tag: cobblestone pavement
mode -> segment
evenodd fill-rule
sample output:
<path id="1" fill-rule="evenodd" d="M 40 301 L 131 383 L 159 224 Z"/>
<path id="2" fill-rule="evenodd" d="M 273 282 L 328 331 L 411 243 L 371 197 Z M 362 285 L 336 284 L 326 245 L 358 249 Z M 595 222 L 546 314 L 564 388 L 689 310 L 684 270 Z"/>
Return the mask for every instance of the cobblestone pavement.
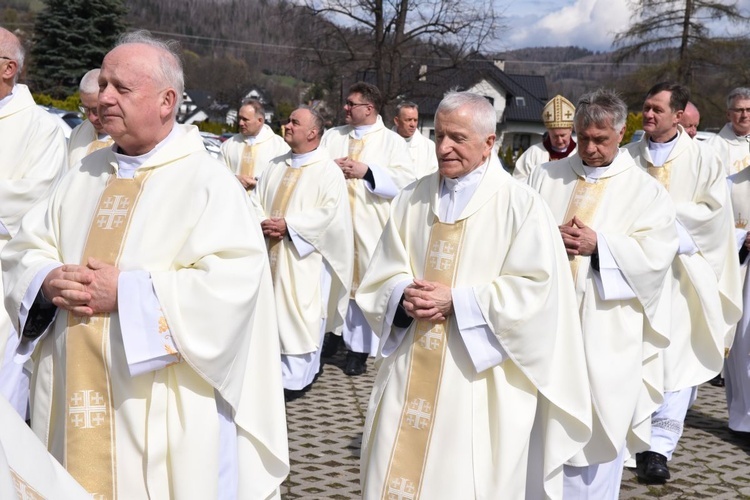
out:
<path id="1" fill-rule="evenodd" d="M 291 469 L 289 477 L 282 486 L 282 499 L 355 499 L 360 497 L 359 478 L 359 460 L 361 440 L 367 405 L 375 371 L 372 359 L 368 361 L 368 373 L 358 377 L 348 377 L 343 374 L 344 351 L 340 351 L 334 358 L 326 360 L 324 372 L 310 391 L 303 397 L 287 404 Z M 673 480 L 662 486 L 650 486 L 639 484 L 632 471 L 624 470 L 620 499 L 650 499 L 681 500 L 707 498 L 718 500 L 750 499 L 750 437 L 731 435 L 726 426 L 726 409 L 724 389 L 705 384 L 700 387 L 697 401 L 688 413 L 684 435 L 670 465 Z"/>

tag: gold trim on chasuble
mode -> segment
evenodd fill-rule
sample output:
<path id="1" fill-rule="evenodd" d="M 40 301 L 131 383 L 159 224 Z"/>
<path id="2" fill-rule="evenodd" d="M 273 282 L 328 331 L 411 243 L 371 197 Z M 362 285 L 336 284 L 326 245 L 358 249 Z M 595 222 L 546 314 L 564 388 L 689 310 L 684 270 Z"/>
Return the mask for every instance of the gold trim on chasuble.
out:
<path id="1" fill-rule="evenodd" d="M 361 281 L 361 271 L 359 267 L 359 254 L 360 250 L 355 236 L 354 241 L 354 257 L 352 279 L 352 284 L 349 296 L 353 299 Z M 357 196 L 357 192 L 359 185 L 364 180 L 355 178 L 347 179 L 347 188 L 349 199 L 351 215 L 353 224 L 355 223 L 355 208 Z M 348 144 L 348 154 L 347 158 L 354 161 L 360 161 L 360 156 L 365 146 L 365 139 L 354 139 L 350 137 Z"/>
<path id="2" fill-rule="evenodd" d="M 96 139 L 90 143 L 87 149 L 86 156 L 100 149 L 110 146 L 115 142 L 111 138 L 106 140 L 100 140 Z"/>
<path id="3" fill-rule="evenodd" d="M 382 497 L 386 499 L 418 499 L 421 492 L 423 474 L 433 427 L 447 346 L 449 319 L 442 323 L 432 323 L 419 320 L 415 328 L 413 344 L 411 350 L 405 400 L 400 423 L 392 451 Z M 465 219 L 452 225 L 435 221 L 431 231 L 425 268 L 424 279 L 452 286 L 454 281 L 464 233 Z"/>
<path id="4" fill-rule="evenodd" d="M 251 145 L 246 143 L 243 148 L 239 169 L 240 175 L 253 176 L 254 172 L 255 161 L 257 146 L 256 144 Z"/>
<path id="5" fill-rule="evenodd" d="M 285 171 L 278 190 L 275 193 L 271 208 L 271 218 L 284 218 L 288 204 L 297 184 L 302 172 L 302 168 L 297 168 L 287 167 Z M 280 244 L 280 240 L 276 239 L 269 239 L 268 244 L 269 260 L 272 276 L 272 282 L 276 285 L 275 279 L 277 270 L 277 263 Z"/>
<path id="6" fill-rule="evenodd" d="M 655 179 L 668 191 L 670 186 L 671 174 L 672 161 L 667 161 L 662 167 L 658 167 L 654 166 L 651 162 L 648 162 L 647 170 L 650 175 Z"/>
<path id="7" fill-rule="evenodd" d="M 588 182 L 584 179 L 578 178 L 568 206 L 566 214 L 563 220 L 563 224 L 567 224 L 575 215 L 587 226 L 591 226 L 603 195 L 606 189 L 608 178 L 599 179 L 594 182 Z M 577 282 L 577 276 L 581 261 L 584 256 L 578 255 L 576 256 L 568 255 L 569 262 L 574 282 Z"/>
<path id="8" fill-rule="evenodd" d="M 20 500 L 45 500 L 45 498 L 26 481 L 16 471 L 9 467 L 12 481 L 17 494 Z"/>
<path id="9" fill-rule="evenodd" d="M 106 360 L 109 344 L 110 313 L 99 313 L 90 318 L 78 318 L 69 313 L 66 337 L 66 391 L 65 466 L 69 473 L 96 499 L 116 499 L 116 472 L 114 422 L 112 395 L 109 371 Z M 108 264 L 117 265 L 134 210 L 149 173 L 137 173 L 134 179 L 118 179 L 112 176 L 98 201 L 98 208 L 92 220 L 81 262 L 84 266 L 91 256 Z"/>

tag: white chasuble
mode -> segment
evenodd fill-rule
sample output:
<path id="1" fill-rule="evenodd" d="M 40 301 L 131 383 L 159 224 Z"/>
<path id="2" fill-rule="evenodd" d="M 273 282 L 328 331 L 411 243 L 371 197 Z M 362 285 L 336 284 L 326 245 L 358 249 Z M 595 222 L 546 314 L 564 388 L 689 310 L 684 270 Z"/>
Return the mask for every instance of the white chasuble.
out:
<path id="1" fill-rule="evenodd" d="M 394 351 L 382 360 L 368 407 L 362 450 L 362 486 L 365 499 L 378 499 L 407 494 L 424 499 L 489 498 L 525 498 L 527 475 L 537 476 L 547 498 L 562 498 L 562 465 L 583 447 L 590 434 L 590 398 L 570 273 L 557 229 L 544 203 L 534 192 L 510 178 L 495 159 L 490 163 L 469 202 L 452 224 L 439 223 L 440 175 L 434 172 L 403 190 L 392 204 L 389 221 L 355 299 L 381 340 L 393 333 L 384 330 L 387 305 L 397 284 L 417 278 L 447 280 L 454 289 L 464 288 L 473 294 L 492 335 L 508 355 L 478 374 L 452 315 L 442 326 L 413 321 Z"/>
<path id="2" fill-rule="evenodd" d="M 71 168 L 85 156 L 99 149 L 106 147 L 110 147 L 114 142 L 112 138 L 108 136 L 100 140 L 96 130 L 89 120 L 85 120 L 72 131 L 70 137 L 68 144 L 68 166 Z"/>
<path id="3" fill-rule="evenodd" d="M 747 271 L 748 259 L 745 258 L 740 271 L 740 277 L 744 283 L 743 292 L 743 314 L 737 326 L 733 343 L 727 357 L 724 375 L 726 383 L 726 394 L 728 410 L 728 425 L 730 429 L 742 432 L 750 432 L 750 285 L 749 281 L 750 275 Z M 750 211 L 750 169 L 744 169 L 728 178 L 735 221 L 735 232 L 737 239 L 737 249 L 742 248 L 747 233 L 750 229 L 748 218 Z"/>
<path id="4" fill-rule="evenodd" d="M 600 238 L 604 238 L 611 254 L 636 298 L 617 300 L 603 300 L 596 286 L 590 257 L 577 257 L 575 287 L 580 316 L 593 404 L 594 430 L 591 440 L 570 465 L 579 466 L 607 462 L 615 459 L 628 438 L 628 448 L 632 453 L 646 448 L 650 434 L 650 416 L 661 402 L 663 390 L 663 368 L 659 354 L 669 341 L 670 306 L 667 274 L 677 247 L 673 205 L 666 191 L 636 166 L 627 151 L 621 149 L 613 162 L 595 183 L 606 183 L 606 188 L 588 190 L 589 200 L 575 202 L 592 212 L 582 217 Z M 529 184 L 543 196 L 559 225 L 568 222 L 576 188 L 585 177 L 585 170 L 578 154 L 543 165 L 532 173 Z"/>
<path id="5" fill-rule="evenodd" d="M 33 205 L 47 197 L 55 184 L 64 173 L 67 166 L 66 140 L 62 130 L 49 113 L 36 105 L 27 86 L 17 83 L 13 89 L 13 96 L 0 110 L 0 179 L 0 250 L 18 231 L 21 219 Z M 0 364 L 5 351 L 6 341 L 11 333 L 9 317 L 3 309 L 0 313 Z"/>
<path id="6" fill-rule="evenodd" d="M 219 490 L 220 419 L 218 405 L 229 404 L 228 418 L 234 425 L 239 473 L 237 498 L 266 498 L 278 493 L 278 487 L 288 473 L 288 456 L 280 361 L 273 293 L 262 234 L 245 192 L 220 163 L 208 156 L 196 127 L 175 125 L 174 137 L 137 169 L 135 177 L 148 175 L 128 222 L 124 217 L 122 199 L 102 209 L 98 204 L 119 166 L 111 149 L 101 149 L 87 156 L 65 176 L 45 205 L 39 205 L 26 217 L 17 238 L 7 246 L 2 256 L 7 305 L 17 327 L 20 306 L 29 283 L 40 270 L 53 263 L 80 263 L 85 254 L 91 224 L 98 228 L 128 226 L 116 262 L 121 271 L 147 271 L 181 361 L 157 370 L 131 376 L 124 349 L 119 314 L 112 313 L 103 328 L 104 344 L 102 355 L 110 386 L 113 444 L 111 476 L 116 477 L 113 498 L 161 498 L 194 499 L 216 498 Z M 70 414 L 69 401 L 88 409 L 93 425 L 100 421 L 90 407 L 101 401 L 94 393 L 66 401 L 65 390 L 74 380 L 66 369 L 72 320 L 65 310 L 58 310 L 53 324 L 36 346 L 34 378 L 32 382 L 32 427 L 58 461 L 64 461 L 69 421 L 86 422 L 86 413 Z"/>
<path id="7" fill-rule="evenodd" d="M 252 145 L 247 143 L 244 135 L 238 133 L 222 143 L 221 150 L 224 162 L 234 175 L 249 175 L 259 179 L 268 165 L 274 158 L 285 154 L 289 151 L 289 147 L 280 135 L 275 134 L 269 126 L 264 124 Z"/>
<path id="8" fill-rule="evenodd" d="M 320 145 L 326 149 L 332 158 L 351 157 L 374 168 L 383 169 L 397 189 L 401 189 L 416 178 L 405 142 L 402 137 L 384 127 L 382 120 L 379 116 L 376 123 L 359 139 L 356 138 L 354 128 L 348 125 L 327 130 Z M 382 197 L 366 187 L 367 181 L 360 179 L 347 179 L 353 224 L 355 258 L 353 276 L 352 295 L 355 291 L 369 263 L 387 219 L 391 197 Z"/>
<path id="9" fill-rule="evenodd" d="M 707 141 L 707 144 L 716 151 L 724 168 L 726 176 L 735 174 L 745 169 L 750 163 L 750 136 L 739 137 L 734 132 L 731 123 L 726 123 L 719 133 Z"/>
<path id="10" fill-rule="evenodd" d="M 269 241 L 269 252 L 275 254 L 271 259 L 275 269 L 274 292 L 277 308 L 282 354 L 298 355 L 313 352 L 319 347 L 321 320 L 326 319 L 326 331 L 340 332 L 348 304 L 353 260 L 353 241 L 346 183 L 340 170 L 323 149 L 318 149 L 298 167 L 292 167 L 292 154 L 288 153 L 270 164 L 253 195 L 254 201 L 260 204 L 264 218 L 283 216 L 289 230 L 313 247 L 311 252 L 302 253 L 288 236 L 281 240 Z M 290 172 L 299 174 L 294 189 L 287 194 L 283 213 L 274 214 L 274 207 L 283 195 Z M 319 284 L 325 268 L 331 273 L 331 289 L 328 297 L 323 296 Z"/>
<path id="11" fill-rule="evenodd" d="M 627 146 L 636 163 L 654 177 L 667 189 L 675 205 L 677 223 L 687 231 L 697 250 L 677 254 L 669 272 L 672 291 L 672 317 L 670 331 L 670 346 L 664 352 L 665 372 L 664 391 L 676 391 L 698 385 L 712 378 L 722 370 L 725 351 L 731 344 L 735 326 L 741 316 L 742 306 L 742 291 L 734 232 L 734 221 L 724 172 L 715 152 L 691 139 L 680 126 L 680 133 L 663 166 L 653 166 L 648 149 L 648 137 Z"/>
<path id="12" fill-rule="evenodd" d="M 408 149 L 416 177 L 419 178 L 437 171 L 438 167 L 436 149 L 435 143 L 430 139 L 421 134 L 418 129 L 409 139 L 406 139 Z"/>

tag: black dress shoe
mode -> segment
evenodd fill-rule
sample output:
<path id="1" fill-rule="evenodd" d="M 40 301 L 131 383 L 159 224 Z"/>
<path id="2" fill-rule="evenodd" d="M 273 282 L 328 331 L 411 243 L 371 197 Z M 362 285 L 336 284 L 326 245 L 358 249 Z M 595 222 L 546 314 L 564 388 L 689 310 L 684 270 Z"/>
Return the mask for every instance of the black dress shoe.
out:
<path id="1" fill-rule="evenodd" d="M 368 353 L 360 353 L 349 351 L 347 354 L 346 363 L 344 373 L 349 376 L 357 376 L 365 373 L 367 369 L 367 363 Z"/>
<path id="2" fill-rule="evenodd" d="M 336 355 L 338 351 L 343 339 L 340 335 L 336 335 L 331 332 L 327 332 L 325 335 L 321 351 L 321 357 L 326 358 L 330 358 Z"/>
<path id="3" fill-rule="evenodd" d="M 723 377 L 720 374 L 715 377 L 709 381 L 710 385 L 717 387 L 724 387 L 725 385 L 725 381 Z"/>
<path id="4" fill-rule="evenodd" d="M 671 476 L 667 463 L 667 459 L 664 455 L 650 451 L 639 453 L 636 454 L 636 474 L 639 480 L 647 484 L 664 484 Z"/>
<path id="5" fill-rule="evenodd" d="M 303 396 L 309 389 L 307 386 L 305 389 L 299 390 L 284 389 L 284 399 L 287 403 L 295 400 Z"/>

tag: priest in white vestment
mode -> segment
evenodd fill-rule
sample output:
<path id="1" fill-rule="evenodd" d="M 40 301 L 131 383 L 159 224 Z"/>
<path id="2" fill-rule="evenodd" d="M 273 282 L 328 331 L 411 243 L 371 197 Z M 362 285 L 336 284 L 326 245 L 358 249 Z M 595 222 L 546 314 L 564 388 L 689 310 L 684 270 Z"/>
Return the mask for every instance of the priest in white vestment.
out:
<path id="1" fill-rule="evenodd" d="M 722 370 L 725 350 L 731 346 L 732 334 L 741 314 L 741 285 L 735 244 L 733 216 L 723 168 L 715 152 L 710 147 L 702 147 L 688 135 L 679 122 L 690 98 L 688 88 L 675 83 L 663 82 L 653 86 L 647 93 L 643 106 L 643 138 L 638 142 L 629 144 L 626 148 L 639 166 L 663 185 L 673 200 L 677 216 L 675 223 L 680 245 L 670 273 L 672 308 L 669 346 L 664 352 L 664 402 L 653 415 L 650 450 L 636 455 L 636 473 L 641 480 L 650 483 L 662 483 L 671 478 L 667 463 L 671 458 L 681 436 L 687 410 L 696 396 L 697 386 L 713 378 Z"/>
<path id="2" fill-rule="evenodd" d="M 284 138 L 292 150 L 268 165 L 254 192 L 253 201 L 258 204 L 262 231 L 266 237 L 274 285 L 274 291 L 281 344 L 282 378 L 287 401 L 300 397 L 310 388 L 322 369 L 320 361 L 323 338 L 326 331 L 341 333 L 348 304 L 354 253 L 351 217 L 346 182 L 341 171 L 320 145 L 324 122 L 319 112 L 302 106 L 291 113 Z"/>
<path id="3" fill-rule="evenodd" d="M 68 144 L 68 163 L 71 168 L 85 156 L 99 149 L 111 146 L 114 141 L 104 129 L 98 114 L 98 95 L 99 91 L 98 78 L 100 70 L 96 68 L 89 71 L 83 76 L 79 85 L 79 89 L 81 104 L 79 108 L 86 118 L 82 123 L 72 130 Z"/>
<path id="4" fill-rule="evenodd" d="M 438 170 L 438 166 L 434 142 L 428 138 L 422 135 L 418 129 L 419 115 L 418 105 L 412 102 L 405 101 L 398 104 L 396 108 L 397 113 L 394 119 L 394 125 L 393 130 L 405 140 L 407 144 L 409 153 L 417 179 Z"/>
<path id="5" fill-rule="evenodd" d="M 66 141 L 63 131 L 50 114 L 36 105 L 27 86 L 16 82 L 23 66 L 24 51 L 20 41 L 8 31 L 0 27 L 0 86 L 0 251 L 18 231 L 21 219 L 33 205 L 48 196 L 53 186 L 64 172 L 67 165 Z M 17 344 L 17 336 L 11 330 L 11 324 L 8 316 L 3 309 L 0 313 L 0 394 L 10 401 L 22 416 L 26 417 L 28 402 L 28 374 L 24 373 L 22 365 L 12 360 Z"/>
<path id="6" fill-rule="evenodd" d="M 275 158 L 285 154 L 289 151 L 289 147 L 280 135 L 275 134 L 271 128 L 265 124 L 265 110 L 261 102 L 255 99 L 246 99 L 242 103 L 238 112 L 238 120 L 239 132 L 221 144 L 221 152 L 225 163 L 247 191 L 252 190 L 270 162 Z"/>
<path id="7" fill-rule="evenodd" d="M 46 203 L 39 204 L 24 218 L 20 232 L 2 252 L 5 305 L 22 337 L 17 357 L 35 356 L 31 422 L 33 430 L 68 471 L 95 498 L 263 499 L 279 495 L 279 486 L 289 471 L 285 418 L 273 293 L 262 234 L 246 193 L 220 163 L 209 157 L 196 127 L 176 125 L 174 118 L 183 90 L 182 67 L 171 47 L 143 32 L 128 33 L 104 59 L 100 75 L 99 110 L 105 130 L 115 139 L 116 146 L 95 151 L 65 175 Z"/>
<path id="8" fill-rule="evenodd" d="M 78 484 L 55 458 L 48 452 L 43 444 L 8 402 L 0 395 L 0 498 L 7 500 L 34 500 L 38 499 L 61 500 L 90 500 L 91 496 Z"/>
<path id="9" fill-rule="evenodd" d="M 403 138 L 386 128 L 379 114 L 383 101 L 380 91 L 374 86 L 360 81 L 351 86 L 344 107 L 347 125 L 327 130 L 323 138 L 322 143 L 346 177 L 353 222 L 354 242 L 354 262 L 351 292 L 353 297 L 365 272 L 387 219 L 390 202 L 402 188 L 415 180 L 416 175 Z M 348 350 L 345 373 L 351 376 L 360 375 L 366 371 L 367 356 L 377 353 L 377 338 L 352 297 L 348 307 L 342 336 Z"/>
<path id="10" fill-rule="evenodd" d="M 750 214 L 750 169 L 744 169 L 726 178 L 729 184 L 734 215 L 736 244 L 739 254 L 738 260 L 741 265 L 740 278 L 744 284 L 743 289 L 743 315 L 737 326 L 733 342 L 726 361 L 725 368 L 726 396 L 729 416 L 728 425 L 732 431 L 750 434 L 750 287 L 747 270 L 750 250 L 750 226 L 748 214 Z"/>
<path id="11" fill-rule="evenodd" d="M 639 169 L 627 151 L 618 147 L 624 133 L 627 106 L 614 92 L 599 90 L 582 96 L 577 105 L 575 120 L 578 142 L 578 153 L 560 161 L 547 163 L 532 173 L 528 183 L 540 193 L 551 209 L 567 249 L 579 307 L 593 406 L 593 435 L 585 448 L 565 466 L 565 499 L 613 500 L 618 498 L 624 454 L 647 450 L 650 436 L 650 417 L 662 400 L 663 370 L 659 352 L 669 344 L 670 309 L 668 273 L 677 249 L 674 208 L 667 192 L 655 180 Z"/>
<path id="12" fill-rule="evenodd" d="M 732 90 L 727 98 L 727 117 L 729 122 L 721 129 L 719 133 L 706 142 L 714 148 L 722 161 L 727 176 L 737 173 L 750 165 L 750 88 L 740 87 Z"/>
<path id="13" fill-rule="evenodd" d="M 531 145 L 516 161 L 512 176 L 519 180 L 525 182 L 535 168 L 550 161 L 566 158 L 576 152 L 576 143 L 572 137 L 575 108 L 571 102 L 561 95 L 557 95 L 546 104 L 542 113 L 542 119 L 547 130 L 543 139 L 542 143 Z"/>
<path id="14" fill-rule="evenodd" d="M 463 499 L 484 498 L 562 498 L 562 465 L 583 448 L 591 433 L 589 390 L 573 288 L 564 251 L 550 212 L 538 195 L 506 174 L 494 153 L 496 115 L 491 103 L 478 94 L 450 92 L 438 106 L 435 120 L 439 171 L 405 188 L 393 202 L 388 222 L 355 298 L 380 339 L 381 362 L 369 404 L 363 439 L 361 475 L 363 498 Z"/>

